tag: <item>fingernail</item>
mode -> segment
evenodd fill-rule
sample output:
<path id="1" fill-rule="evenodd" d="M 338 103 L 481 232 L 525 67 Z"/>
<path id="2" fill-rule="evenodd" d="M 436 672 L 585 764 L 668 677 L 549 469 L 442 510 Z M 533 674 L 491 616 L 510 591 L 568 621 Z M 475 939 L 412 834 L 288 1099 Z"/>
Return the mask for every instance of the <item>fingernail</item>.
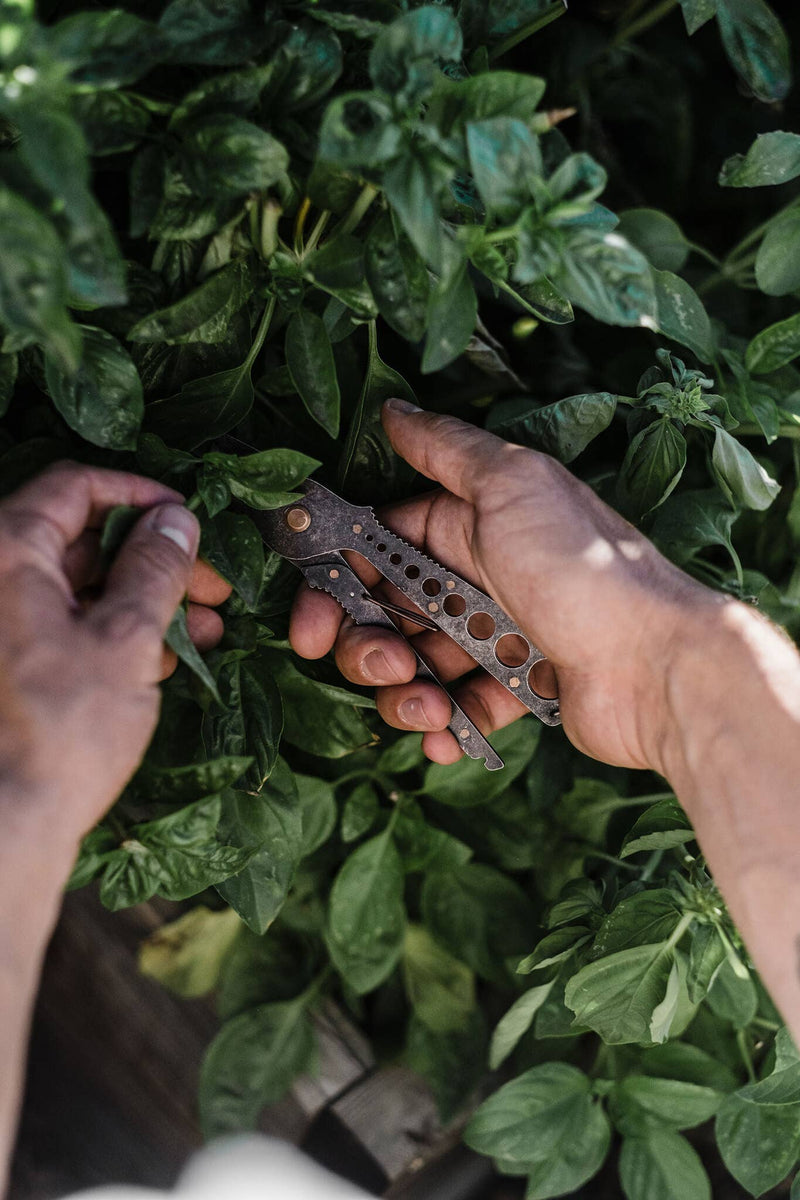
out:
<path id="1" fill-rule="evenodd" d="M 371 650 L 365 655 L 360 664 L 362 672 L 367 679 L 377 684 L 397 681 L 397 675 L 390 665 L 384 652 L 377 648 Z"/>
<path id="2" fill-rule="evenodd" d="M 176 504 L 158 506 L 150 519 L 151 529 L 172 541 L 190 558 L 194 558 L 198 550 L 200 532 L 199 524 L 194 514 L 184 507 Z"/>
<path id="3" fill-rule="evenodd" d="M 430 724 L 426 716 L 421 699 L 416 698 L 404 700 L 399 707 L 399 715 L 404 724 L 416 729 L 428 728 Z"/>
<path id="4" fill-rule="evenodd" d="M 388 399 L 385 403 L 385 408 L 398 413 L 406 414 L 423 411 L 420 407 L 406 400 L 397 397 Z"/>

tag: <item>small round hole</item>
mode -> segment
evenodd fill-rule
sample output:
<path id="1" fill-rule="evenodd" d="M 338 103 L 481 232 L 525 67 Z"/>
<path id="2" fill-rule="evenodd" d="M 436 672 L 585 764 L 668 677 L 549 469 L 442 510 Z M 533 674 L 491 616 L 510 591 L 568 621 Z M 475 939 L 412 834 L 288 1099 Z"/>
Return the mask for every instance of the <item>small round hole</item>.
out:
<path id="1" fill-rule="evenodd" d="M 416 566 L 412 564 L 407 566 L 404 572 L 407 578 L 412 579 L 417 579 L 420 574 L 420 569 Z"/>
<path id="2" fill-rule="evenodd" d="M 496 626 L 494 619 L 487 613 L 482 612 L 472 613 L 467 623 L 467 629 L 471 636 L 477 640 L 486 640 L 494 634 Z"/>
<path id="3" fill-rule="evenodd" d="M 549 660 L 541 659 L 532 666 L 528 674 L 528 683 L 532 691 L 540 697 L 546 699 L 556 699 L 558 695 L 558 689 L 555 671 Z"/>
<path id="4" fill-rule="evenodd" d="M 466 608 L 466 602 L 463 597 L 456 594 L 450 594 L 444 599 L 442 607 L 444 611 L 447 615 L 456 617 L 463 615 Z"/>
<path id="5" fill-rule="evenodd" d="M 401 555 L 396 553 L 390 554 L 389 561 L 394 565 L 398 565 L 401 563 L 402 559 Z"/>
<path id="6" fill-rule="evenodd" d="M 364 539 L 368 542 L 372 542 L 374 540 L 374 536 L 371 534 L 366 534 Z"/>
<path id="7" fill-rule="evenodd" d="M 376 546 L 376 550 L 381 553 L 385 552 L 386 548 L 386 544 L 382 543 L 378 543 Z"/>
<path id="8" fill-rule="evenodd" d="M 506 666 L 514 668 L 522 666 L 527 660 L 530 654 L 530 646 L 522 636 L 515 634 L 505 634 L 499 638 L 494 648 L 495 655 L 500 663 Z"/>
<path id="9" fill-rule="evenodd" d="M 422 585 L 422 589 L 425 594 L 429 596 L 437 596 L 441 590 L 441 585 L 438 580 L 431 578 L 426 578 Z"/>

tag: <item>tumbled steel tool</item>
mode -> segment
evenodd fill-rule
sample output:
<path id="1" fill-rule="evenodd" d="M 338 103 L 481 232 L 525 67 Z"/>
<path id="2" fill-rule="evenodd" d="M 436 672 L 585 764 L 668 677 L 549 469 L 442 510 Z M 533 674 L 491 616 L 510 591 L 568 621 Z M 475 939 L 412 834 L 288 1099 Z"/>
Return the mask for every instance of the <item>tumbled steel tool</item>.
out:
<path id="1" fill-rule="evenodd" d="M 411 546 L 380 524 L 371 508 L 353 505 L 310 478 L 302 487 L 305 495 L 292 505 L 272 510 L 243 509 L 255 524 L 266 545 L 297 565 L 311 587 L 329 592 L 356 622 L 398 629 L 392 614 L 430 629 L 443 631 L 547 725 L 560 724 L 558 699 L 544 698 L 534 691 L 529 678 L 534 665 L 545 658 L 496 603 L 479 590 Z M 419 663 L 418 677 L 433 680 L 446 692 L 453 708 L 449 727 L 465 753 L 473 759 L 483 758 L 488 770 L 500 769 L 504 763 L 409 641 Z M 419 612 L 373 597 L 344 557 L 343 551 L 355 551 L 376 568 Z M 238 454 L 254 452 L 252 447 L 227 436 L 216 442 L 220 449 Z"/>

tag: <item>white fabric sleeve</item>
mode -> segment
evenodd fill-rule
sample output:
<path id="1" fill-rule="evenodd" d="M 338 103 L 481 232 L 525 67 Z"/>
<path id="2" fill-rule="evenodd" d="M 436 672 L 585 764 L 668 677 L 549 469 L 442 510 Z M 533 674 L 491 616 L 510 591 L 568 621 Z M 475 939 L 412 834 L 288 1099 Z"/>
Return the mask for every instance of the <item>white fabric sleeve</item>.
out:
<path id="1" fill-rule="evenodd" d="M 191 1157 L 178 1180 L 174 1191 L 169 1192 L 133 1185 L 108 1185 L 71 1194 L 63 1200 L 163 1200 L 167 1197 L 171 1200 L 366 1200 L 370 1195 L 351 1183 L 327 1171 L 289 1143 L 259 1135 L 242 1135 L 217 1140 Z"/>

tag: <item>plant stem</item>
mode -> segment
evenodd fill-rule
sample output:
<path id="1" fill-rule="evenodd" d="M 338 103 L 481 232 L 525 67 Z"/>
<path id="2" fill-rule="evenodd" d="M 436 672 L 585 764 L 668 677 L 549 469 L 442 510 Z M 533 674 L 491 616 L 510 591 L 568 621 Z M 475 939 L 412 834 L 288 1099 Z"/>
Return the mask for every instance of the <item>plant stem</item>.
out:
<path id="1" fill-rule="evenodd" d="M 201 506 L 203 502 L 199 492 L 195 492 L 185 503 L 185 507 L 190 511 L 197 512 Z"/>
<path id="2" fill-rule="evenodd" d="M 699 255 L 716 267 L 717 269 L 721 269 L 722 265 L 722 261 L 704 247 L 691 241 L 688 246 L 691 251 Z"/>
<path id="3" fill-rule="evenodd" d="M 660 849 L 652 852 L 643 868 L 639 879 L 644 882 L 650 879 L 660 863 L 661 859 L 663 858 L 664 850 Z"/>
<path id="4" fill-rule="evenodd" d="M 621 27 L 611 42 L 611 46 L 617 46 L 634 38 L 662 19 L 679 4 L 679 0 L 660 0 L 662 1 L 640 17 Z"/>
<path id="5" fill-rule="evenodd" d="M 748 249 L 755 241 L 759 240 L 776 219 L 800 204 L 800 196 L 795 196 L 769 218 L 744 237 L 728 254 L 725 261 L 728 264 L 739 259 L 744 251 Z"/>
<path id="6" fill-rule="evenodd" d="M 736 1038 L 737 1043 L 750 1083 L 756 1083 L 756 1076 L 751 1055 L 745 1039 L 745 1031 L 741 1029 L 737 1031 Z"/>
<path id="7" fill-rule="evenodd" d="M 763 430 L 756 424 L 744 423 L 737 427 L 735 431 L 737 437 L 746 436 L 759 436 L 763 437 Z M 779 426 L 778 437 L 793 439 L 800 439 L 800 422 L 796 425 L 783 425 Z"/>
<path id="8" fill-rule="evenodd" d="M 695 918 L 695 913 L 689 912 L 683 915 L 675 929 L 666 943 L 670 948 L 676 947 L 687 930 Z"/>
<path id="9" fill-rule="evenodd" d="M 489 53 L 489 62 L 493 62 L 508 52 L 521 42 L 560 16 L 566 10 L 566 5 L 562 8 L 554 7 L 550 13 L 536 19 L 501 42 Z"/>
<path id="10" fill-rule="evenodd" d="M 379 193 L 379 188 L 372 184 L 367 183 L 363 187 L 350 210 L 342 219 L 332 232 L 331 238 L 351 233 L 357 226 L 369 208 L 375 198 Z"/>
<path id="11" fill-rule="evenodd" d="M 303 232 L 306 219 L 311 207 L 311 202 L 309 197 L 305 196 L 301 203 L 295 220 L 294 235 L 294 251 L 299 257 L 302 249 Z"/>
<path id="12" fill-rule="evenodd" d="M 256 332 L 255 338 L 245 361 L 245 365 L 250 369 L 264 344 L 274 312 L 276 304 L 276 296 L 271 296 L 268 301 Z"/>
<path id="13" fill-rule="evenodd" d="M 602 850 L 591 848 L 586 851 L 586 857 L 595 857 L 621 868 L 634 873 L 638 873 L 638 868 L 629 863 Z"/>
<path id="14" fill-rule="evenodd" d="M 310 253 L 315 249 L 331 215 L 330 210 L 324 210 L 317 221 L 305 245 L 303 252 L 303 257 Z"/>

